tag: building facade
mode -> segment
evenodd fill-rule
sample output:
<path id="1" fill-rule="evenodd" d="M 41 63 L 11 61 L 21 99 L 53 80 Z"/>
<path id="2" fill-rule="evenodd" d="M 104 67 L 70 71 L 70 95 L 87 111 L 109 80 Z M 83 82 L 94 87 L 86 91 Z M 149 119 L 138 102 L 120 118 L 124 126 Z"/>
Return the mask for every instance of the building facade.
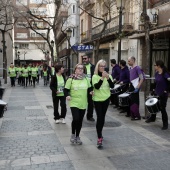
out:
<path id="1" fill-rule="evenodd" d="M 44 20 L 36 19 L 36 17 L 42 17 L 42 18 L 47 16 L 47 4 L 45 1 L 39 0 L 40 1 L 34 0 L 16 0 L 15 2 L 16 8 L 19 12 L 15 13 L 15 18 L 16 22 L 14 26 L 14 33 L 13 37 L 14 41 L 14 60 L 15 64 L 36 63 L 37 63 L 41 64 L 43 60 L 44 61 L 49 59 L 49 53 L 47 53 L 47 49 L 48 49 L 46 41 L 37 33 L 39 33 L 46 37 L 47 30 L 42 29 L 46 27 L 45 22 L 42 21 Z M 30 13 L 34 15 L 35 17 L 28 17 Z"/>
<path id="2" fill-rule="evenodd" d="M 72 73 L 75 65 L 78 63 L 78 54 L 77 52 L 73 50 L 72 46 L 78 45 L 79 43 L 80 38 L 79 27 L 79 10 L 78 5 L 79 7 L 79 1 L 74 0 L 70 0 L 66 2 L 65 3 L 61 9 L 60 8 L 63 20 L 64 18 L 64 23 L 61 27 L 61 29 L 62 31 L 58 33 L 59 45 L 58 43 L 59 55 L 58 57 L 60 62 L 66 67 L 67 73 L 68 75 Z M 67 32 L 69 30 L 71 30 L 71 34 L 70 37 L 68 37 Z M 67 14 L 66 12 L 67 10 Z M 64 14 L 66 15 L 63 15 Z"/>
<path id="3" fill-rule="evenodd" d="M 120 16 L 119 10 L 115 1 L 111 1 L 89 0 L 81 1 L 80 4 L 84 10 L 81 10 L 80 19 L 80 27 L 81 43 L 86 44 L 92 44 L 95 50 L 95 45 L 97 41 L 100 41 L 99 52 L 97 59 L 104 59 L 109 65 L 111 59 L 116 59 L 118 62 L 118 51 L 120 50 L 121 55 L 121 59 L 127 60 L 128 56 L 135 56 L 139 65 L 141 64 L 139 40 L 135 39 L 129 39 L 128 36 L 132 34 L 139 29 L 138 20 L 139 22 L 140 13 L 141 9 L 140 2 L 133 1 L 127 0 L 125 2 L 124 8 L 122 8 L 122 15 L 121 34 L 119 34 L 119 14 Z M 93 51 L 91 53 L 92 60 L 94 64 L 97 62 L 94 55 L 95 51 Z M 121 38 L 121 51 L 118 47 L 118 43 Z"/>
<path id="4" fill-rule="evenodd" d="M 139 29 L 138 33 L 134 34 L 128 38 L 136 39 L 140 40 L 140 45 L 143 67 L 144 69 L 146 64 L 144 63 L 149 62 L 150 73 L 151 77 L 153 77 L 155 73 L 154 66 L 155 61 L 158 60 L 163 60 L 165 64 L 166 67 L 170 70 L 170 20 L 170 10 L 169 12 L 170 6 L 170 0 L 149 0 L 147 6 L 147 14 L 149 17 L 149 31 L 150 51 L 149 61 L 146 61 L 146 48 L 144 24 L 146 23 L 141 23 L 143 21 L 140 21 L 140 31 Z"/>

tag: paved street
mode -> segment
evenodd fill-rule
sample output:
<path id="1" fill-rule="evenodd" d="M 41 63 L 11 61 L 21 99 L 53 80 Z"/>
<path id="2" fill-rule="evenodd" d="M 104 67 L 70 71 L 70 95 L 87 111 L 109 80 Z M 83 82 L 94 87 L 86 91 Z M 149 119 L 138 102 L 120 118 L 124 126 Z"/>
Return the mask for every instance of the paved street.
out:
<path id="1" fill-rule="evenodd" d="M 148 124 L 144 120 L 138 121 L 131 121 L 130 118 L 126 118 L 125 114 L 121 114 L 110 105 L 107 113 L 105 126 L 103 134 L 104 138 L 102 149 L 97 149 L 96 146 L 97 139 L 95 127 L 95 123 L 89 122 L 84 118 L 83 127 L 80 136 L 83 142 L 83 145 L 70 144 L 71 126 L 71 122 L 72 118 L 69 107 L 68 108 L 66 119 L 66 124 L 55 124 L 53 118 L 53 112 L 51 96 L 51 91 L 48 87 L 44 87 L 41 79 L 39 86 L 38 84 L 35 88 L 31 87 L 25 88 L 18 86 L 11 88 L 10 85 L 6 85 L 6 90 L 3 99 L 4 101 L 8 102 L 8 110 L 4 112 L 4 117 L 0 119 L 0 170 L 104 170 L 170 170 L 170 130 L 164 131 L 160 130 L 162 126 L 161 115 L 159 112 L 156 122 Z M 143 102 L 143 94 L 141 91 L 141 109 L 141 115 L 144 115 Z M 170 118 L 170 99 L 169 99 L 167 109 Z"/>

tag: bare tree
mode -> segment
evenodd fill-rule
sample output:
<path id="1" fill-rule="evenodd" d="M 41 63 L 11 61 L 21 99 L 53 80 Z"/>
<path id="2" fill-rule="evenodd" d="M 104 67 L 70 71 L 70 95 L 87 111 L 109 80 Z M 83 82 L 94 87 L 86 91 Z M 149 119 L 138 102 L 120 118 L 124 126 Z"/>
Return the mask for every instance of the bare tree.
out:
<path id="1" fill-rule="evenodd" d="M 23 6 L 22 13 L 21 11 L 16 9 L 17 12 L 16 13 L 15 17 L 19 19 L 17 20 L 23 22 L 27 22 L 26 26 L 25 24 L 24 26 L 29 29 L 30 29 L 40 36 L 41 37 L 47 42 L 49 49 L 51 53 L 51 58 L 53 64 L 55 62 L 54 57 L 54 48 L 51 43 L 50 36 L 51 33 L 53 33 L 54 37 L 55 46 L 57 54 L 58 54 L 58 50 L 57 45 L 58 43 L 57 34 L 60 30 L 61 17 L 59 17 L 61 11 L 60 10 L 61 6 L 65 5 L 65 10 L 67 10 L 67 5 L 69 4 L 63 4 L 61 0 L 42 0 L 42 3 L 39 4 L 34 8 L 35 11 L 33 11 L 29 6 L 21 5 Z M 40 11 L 40 7 L 41 9 L 44 5 L 44 3 L 49 6 L 51 5 L 51 10 L 55 10 L 52 12 L 54 13 L 49 15 L 45 12 L 47 11 L 38 13 L 34 12 L 36 11 Z M 43 27 L 38 24 L 39 22 L 43 23 Z M 40 31 L 44 31 L 43 33 Z M 20 19 L 19 17 L 20 15 Z M 44 33 L 45 31 L 45 35 Z"/>
<path id="2" fill-rule="evenodd" d="M 106 29 L 108 24 L 111 22 L 112 18 L 112 9 L 115 4 L 115 0 L 103 0 L 102 3 L 103 13 L 102 17 L 99 13 L 98 15 L 98 10 L 101 10 L 96 8 L 95 9 L 91 9 L 89 11 L 89 9 L 87 10 L 83 8 L 83 4 L 79 6 L 79 8 L 93 18 L 93 22 L 99 23 L 101 26 L 99 31 L 98 32 L 98 36 L 99 34 L 98 38 L 97 38 L 93 41 L 94 49 L 95 49 L 94 52 L 94 59 L 95 57 L 96 61 L 98 61 L 99 49 L 100 43 L 101 45 L 101 40 L 103 36 L 103 34 Z"/>
<path id="3" fill-rule="evenodd" d="M 6 41 L 6 34 L 9 33 L 10 35 L 10 30 L 14 29 L 13 28 L 14 22 L 12 18 L 13 18 L 13 9 L 11 7 L 11 0 L 0 0 L 0 31 L 2 35 L 2 42 L 1 40 L 3 48 L 2 50 L 3 52 L 3 75 L 5 85 L 7 82 L 7 57 L 6 48 L 7 50 Z"/>

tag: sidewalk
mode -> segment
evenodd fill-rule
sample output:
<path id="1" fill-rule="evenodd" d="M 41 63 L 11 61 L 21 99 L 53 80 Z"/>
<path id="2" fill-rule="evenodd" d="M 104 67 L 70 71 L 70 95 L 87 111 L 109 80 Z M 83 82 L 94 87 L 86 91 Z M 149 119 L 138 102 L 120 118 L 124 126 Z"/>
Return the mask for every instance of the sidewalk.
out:
<path id="1" fill-rule="evenodd" d="M 159 112 L 156 122 L 147 124 L 145 120 L 137 121 L 132 121 L 123 114 L 120 113 L 110 105 L 107 113 L 105 126 L 103 132 L 104 140 L 102 149 L 97 149 L 96 145 L 97 139 L 96 131 L 94 122 L 89 122 L 84 117 L 83 127 L 80 136 L 83 142 L 83 145 L 76 145 L 70 144 L 71 126 L 72 117 L 69 107 L 68 108 L 66 119 L 66 124 L 55 124 L 53 118 L 53 112 L 51 96 L 51 91 L 48 87 L 44 87 L 41 79 L 39 84 L 35 88 L 31 87 L 24 88 L 18 86 L 11 88 L 8 84 L 3 100 L 8 103 L 8 110 L 4 113 L 4 117 L 0 119 L 0 170 L 82 170 L 152 170 L 170 170 L 170 130 L 163 131 L 160 129 L 162 126 L 161 115 Z M 140 94 L 141 104 L 140 109 L 142 115 L 144 115 L 144 104 L 143 93 Z M 167 109 L 168 113 L 170 110 L 170 100 L 169 98 Z"/>

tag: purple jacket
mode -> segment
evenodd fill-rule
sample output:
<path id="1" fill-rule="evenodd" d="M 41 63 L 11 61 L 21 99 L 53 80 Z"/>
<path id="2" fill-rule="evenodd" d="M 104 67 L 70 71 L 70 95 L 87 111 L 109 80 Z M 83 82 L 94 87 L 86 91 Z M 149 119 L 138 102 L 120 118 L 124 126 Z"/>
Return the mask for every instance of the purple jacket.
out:
<path id="1" fill-rule="evenodd" d="M 113 78 L 114 79 L 119 80 L 119 79 L 121 68 L 116 64 L 112 69 L 112 74 L 111 74 Z"/>
<path id="2" fill-rule="evenodd" d="M 121 69 L 119 81 L 125 83 L 129 83 L 130 81 L 130 74 L 129 70 L 127 66 L 126 66 L 122 69 Z"/>

